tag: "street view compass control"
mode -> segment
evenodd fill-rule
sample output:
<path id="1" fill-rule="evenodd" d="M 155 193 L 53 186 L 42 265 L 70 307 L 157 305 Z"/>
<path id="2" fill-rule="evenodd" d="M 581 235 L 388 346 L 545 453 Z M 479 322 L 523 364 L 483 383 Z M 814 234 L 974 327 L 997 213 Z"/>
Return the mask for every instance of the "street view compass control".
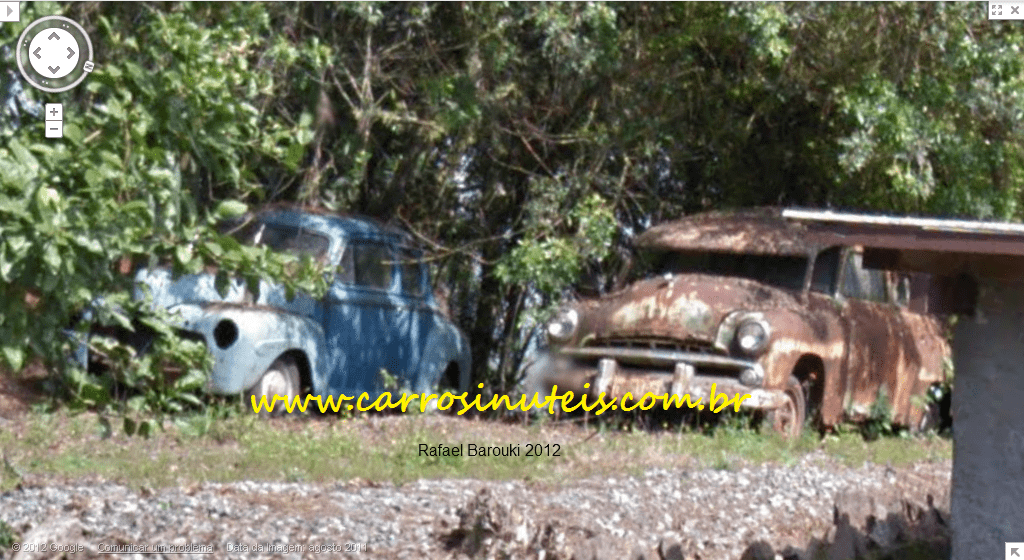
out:
<path id="1" fill-rule="evenodd" d="M 73 88 L 85 79 L 86 75 L 94 69 L 92 44 L 84 29 L 77 23 L 63 16 L 48 16 L 36 20 L 27 26 L 19 38 L 17 56 L 18 68 L 29 84 L 40 90 L 53 93 L 66 91 Z"/>

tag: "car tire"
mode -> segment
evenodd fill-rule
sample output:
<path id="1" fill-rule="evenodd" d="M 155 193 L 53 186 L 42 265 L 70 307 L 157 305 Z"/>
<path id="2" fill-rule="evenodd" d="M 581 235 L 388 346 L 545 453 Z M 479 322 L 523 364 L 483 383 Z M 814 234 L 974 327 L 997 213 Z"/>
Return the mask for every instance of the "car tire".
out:
<path id="1" fill-rule="evenodd" d="M 251 403 L 251 398 L 255 396 L 257 404 L 265 396 L 268 404 L 273 403 L 276 394 L 286 397 L 290 402 L 295 400 L 300 394 L 300 379 L 298 366 L 295 360 L 289 356 L 281 356 L 269 367 L 257 383 L 250 388 L 246 396 L 247 404 Z M 265 417 L 286 415 L 287 413 L 283 403 L 279 399 L 272 411 L 260 410 L 259 415 Z"/>
<path id="2" fill-rule="evenodd" d="M 774 431 L 787 439 L 796 439 L 801 435 L 806 416 L 806 401 L 802 385 L 795 376 L 790 376 L 785 389 L 786 403 L 783 407 L 769 411 L 766 416 L 767 423 Z"/>

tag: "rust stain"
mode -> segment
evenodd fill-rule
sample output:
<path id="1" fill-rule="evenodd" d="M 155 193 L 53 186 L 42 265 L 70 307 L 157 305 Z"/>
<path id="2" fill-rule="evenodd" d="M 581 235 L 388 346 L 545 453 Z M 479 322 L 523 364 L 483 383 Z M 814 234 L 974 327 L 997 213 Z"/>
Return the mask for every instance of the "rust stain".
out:
<path id="1" fill-rule="evenodd" d="M 720 250 L 760 254 L 805 255 L 820 248 L 821 244 L 810 228 L 803 224 L 784 219 L 780 209 L 771 208 L 726 212 L 714 212 L 698 214 L 651 228 L 637 238 L 636 243 L 637 247 L 677 250 Z"/>

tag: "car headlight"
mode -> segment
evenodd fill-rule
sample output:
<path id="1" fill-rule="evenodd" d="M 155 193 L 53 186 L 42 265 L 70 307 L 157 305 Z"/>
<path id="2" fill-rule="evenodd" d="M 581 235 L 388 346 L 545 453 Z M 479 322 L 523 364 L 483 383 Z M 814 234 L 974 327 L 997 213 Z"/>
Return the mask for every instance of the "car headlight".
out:
<path id="1" fill-rule="evenodd" d="M 755 354 L 761 351 L 766 347 L 769 337 L 769 329 L 766 322 L 758 320 L 747 320 L 740 325 L 736 330 L 735 340 L 738 348 L 743 352 L 747 354 Z"/>
<path id="2" fill-rule="evenodd" d="M 571 338 L 575 332 L 579 321 L 579 314 L 574 308 L 560 312 L 548 325 L 547 330 L 548 339 L 557 342 L 564 342 Z"/>

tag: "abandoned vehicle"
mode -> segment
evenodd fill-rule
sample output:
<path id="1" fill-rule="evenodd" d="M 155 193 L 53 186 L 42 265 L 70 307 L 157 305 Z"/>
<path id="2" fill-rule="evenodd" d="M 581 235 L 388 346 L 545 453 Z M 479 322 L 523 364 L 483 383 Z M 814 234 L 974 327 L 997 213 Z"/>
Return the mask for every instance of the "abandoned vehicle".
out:
<path id="1" fill-rule="evenodd" d="M 886 398 L 894 422 L 917 428 L 934 417 L 925 397 L 930 388 L 943 382 L 949 350 L 940 319 L 922 312 L 928 289 L 926 275 L 905 276 L 863 267 L 862 250 L 815 236 L 801 223 L 784 220 L 775 209 L 742 212 L 702 214 L 651 228 L 636 239 L 638 254 L 631 284 L 612 293 L 564 308 L 547 326 L 548 356 L 527 373 L 528 390 L 584 393 L 619 398 L 629 391 L 636 401 L 646 393 L 684 395 L 706 400 L 714 383 L 718 393 L 751 395 L 741 405 L 761 412 L 771 427 L 787 436 L 799 435 L 808 417 L 819 425 L 834 425 L 845 418 L 864 419 L 879 398 Z"/>
<path id="2" fill-rule="evenodd" d="M 173 278 L 168 268 L 140 269 L 135 276 L 137 299 L 149 291 L 155 305 L 170 311 L 179 321 L 175 326 L 182 335 L 203 342 L 215 360 L 207 388 L 216 394 L 279 395 L 291 397 L 307 392 L 321 396 L 345 394 L 355 397 L 365 391 L 372 393 L 385 389 L 381 370 L 394 377 L 393 384 L 419 393 L 440 386 L 464 389 L 469 387 L 470 355 L 467 339 L 441 311 L 434 297 L 428 271 L 407 234 L 364 218 L 315 213 L 282 207 L 259 213 L 232 233 L 240 242 L 311 257 L 327 264 L 331 273 L 329 290 L 321 300 L 299 292 L 290 302 L 283 286 L 261 281 L 257 300 L 240 280 L 232 280 L 223 298 L 215 287 L 215 275 L 206 273 Z M 145 345 L 136 335 L 133 346 Z"/>

